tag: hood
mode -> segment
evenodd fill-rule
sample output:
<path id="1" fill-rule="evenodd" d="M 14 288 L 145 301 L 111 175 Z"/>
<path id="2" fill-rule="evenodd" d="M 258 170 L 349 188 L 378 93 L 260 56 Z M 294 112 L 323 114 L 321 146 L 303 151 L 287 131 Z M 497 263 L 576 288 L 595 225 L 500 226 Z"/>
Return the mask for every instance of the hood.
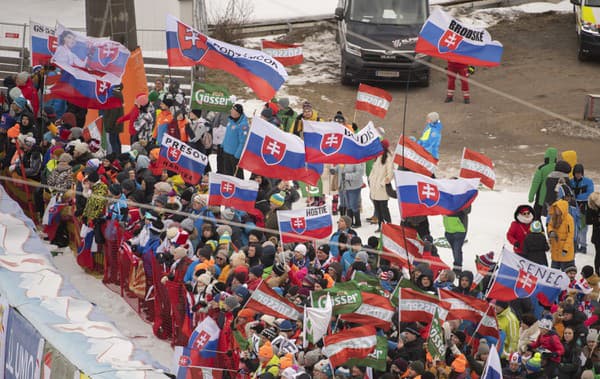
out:
<path id="1" fill-rule="evenodd" d="M 571 166 L 568 162 L 563 160 L 559 160 L 558 162 L 557 160 L 555 167 L 555 171 L 561 172 L 567 174 L 569 174 L 571 171 Z"/>
<path id="2" fill-rule="evenodd" d="M 352 21 L 346 21 L 347 41 L 364 49 L 381 50 L 414 50 L 419 32 L 422 25 L 385 25 Z M 400 42 L 399 46 L 395 47 L 392 41 Z"/>
<path id="3" fill-rule="evenodd" d="M 582 164 L 578 163 L 573 168 L 573 174 L 577 173 L 581 173 L 583 177 L 584 175 L 584 166 Z"/>
<path id="4" fill-rule="evenodd" d="M 544 159 L 546 163 L 555 163 L 557 159 L 557 155 L 558 153 L 556 148 L 551 147 L 547 149 L 544 156 Z"/>
<path id="5" fill-rule="evenodd" d="M 440 120 L 436 120 L 438 121 L 428 123 L 427 125 L 431 128 L 438 129 L 436 130 L 441 131 L 443 128 L 443 126 Z"/>
<path id="6" fill-rule="evenodd" d="M 559 200 L 555 202 L 551 207 L 555 207 L 559 209 L 562 215 L 568 215 L 569 213 L 568 209 L 569 205 L 567 201 L 561 200 Z"/>
<path id="7" fill-rule="evenodd" d="M 514 218 L 517 222 L 518 221 L 517 217 L 521 210 L 525 208 L 526 209 L 532 214 L 534 214 L 534 211 L 532 207 L 526 204 L 522 204 L 524 205 L 519 205 L 516 209 L 514 213 Z"/>
<path id="8" fill-rule="evenodd" d="M 474 277 L 473 273 L 471 271 L 465 270 L 466 271 L 462 271 L 459 276 L 459 283 L 461 279 L 466 277 L 469 281 L 470 285 L 473 283 Z"/>

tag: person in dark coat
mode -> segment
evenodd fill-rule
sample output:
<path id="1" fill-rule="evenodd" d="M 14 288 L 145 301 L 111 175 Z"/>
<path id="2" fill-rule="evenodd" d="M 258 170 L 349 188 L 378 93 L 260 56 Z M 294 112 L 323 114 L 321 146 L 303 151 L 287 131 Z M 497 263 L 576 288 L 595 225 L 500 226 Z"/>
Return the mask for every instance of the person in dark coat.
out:
<path id="1" fill-rule="evenodd" d="M 468 270 L 463 270 L 459 275 L 459 282 L 458 286 L 453 289 L 453 291 L 458 293 L 475 297 L 480 299 L 480 292 L 476 290 L 471 290 L 472 284 L 473 284 L 474 276 L 472 272 Z"/>
<path id="2" fill-rule="evenodd" d="M 593 192 L 588 199 L 588 209 L 586 213 L 586 222 L 588 225 L 592 225 L 592 232 L 591 241 L 595 248 L 595 252 L 594 267 L 597 274 L 600 273 L 600 192 Z"/>
<path id="3" fill-rule="evenodd" d="M 571 172 L 571 167 L 569 163 L 563 160 L 557 161 L 555 166 L 554 171 L 550 172 L 547 177 L 545 183 L 546 190 L 544 206 L 542 210 L 542 215 L 547 216 L 548 210 L 551 205 L 557 200 L 557 184 L 569 184 L 569 175 Z"/>
<path id="4" fill-rule="evenodd" d="M 120 133 L 122 133 L 124 129 L 123 123 L 116 122 L 118 119 L 124 116 L 123 103 L 123 96 L 119 86 L 117 90 L 113 90 L 112 96 L 119 99 L 121 104 L 119 107 L 103 110 L 99 112 L 103 117 L 103 127 L 108 136 L 108 140 L 110 148 L 110 152 L 118 155 L 121 154 L 121 143 L 119 137 Z"/>
<path id="5" fill-rule="evenodd" d="M 572 328 L 568 327 L 564 329 L 562 342 L 565 351 L 561 358 L 559 365 L 559 373 L 558 378 L 562 379 L 579 378 L 581 371 L 581 361 L 580 356 L 582 351 L 574 337 L 574 332 Z"/>
<path id="6" fill-rule="evenodd" d="M 571 328 L 574 332 L 574 338 L 580 346 L 586 345 L 586 339 L 588 332 L 588 330 L 584 323 L 587 319 L 586 314 L 581 311 L 577 310 L 575 306 L 571 304 L 567 304 L 563 309 L 562 321 L 565 328 Z"/>
<path id="7" fill-rule="evenodd" d="M 533 262 L 541 265 L 548 266 L 547 256 L 546 253 L 550 248 L 546 237 L 543 233 L 542 225 L 540 221 L 537 220 L 532 222 L 530 228 L 530 233 L 524 238 L 521 255 L 525 258 Z"/>
<path id="8" fill-rule="evenodd" d="M 401 334 L 401 341 L 398 345 L 397 350 L 391 353 L 394 360 L 401 358 L 408 362 L 421 360 L 424 361 L 425 357 L 425 352 L 423 348 L 424 341 L 419 332 L 417 325 L 413 323 L 409 323 L 403 330 Z"/>

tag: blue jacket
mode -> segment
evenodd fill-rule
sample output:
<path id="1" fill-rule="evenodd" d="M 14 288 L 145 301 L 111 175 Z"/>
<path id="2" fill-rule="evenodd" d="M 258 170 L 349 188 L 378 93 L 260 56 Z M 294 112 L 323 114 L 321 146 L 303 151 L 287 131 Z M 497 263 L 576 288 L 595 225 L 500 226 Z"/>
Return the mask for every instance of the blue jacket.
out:
<path id="1" fill-rule="evenodd" d="M 240 158 L 244 145 L 248 136 L 249 126 L 247 117 L 245 115 L 241 115 L 241 117 L 236 121 L 230 118 L 226 127 L 226 131 L 222 145 L 224 152 L 233 156 L 238 159 Z"/>
<path id="2" fill-rule="evenodd" d="M 342 255 L 341 262 L 343 266 L 343 275 L 345 276 L 350 267 L 354 262 L 356 257 L 357 252 L 355 252 L 351 250 L 348 250 Z"/>
<path id="3" fill-rule="evenodd" d="M 419 140 L 417 141 L 419 145 L 423 146 L 434 158 L 439 159 L 439 149 L 442 135 L 441 135 L 443 127 L 441 122 L 439 120 L 435 122 L 427 124 L 423 133 Z"/>
<path id="4" fill-rule="evenodd" d="M 576 196 L 576 201 L 580 202 L 587 201 L 590 194 L 594 192 L 594 184 L 591 178 L 583 177 L 578 181 L 574 178 L 570 180 L 570 186 L 573 190 Z"/>

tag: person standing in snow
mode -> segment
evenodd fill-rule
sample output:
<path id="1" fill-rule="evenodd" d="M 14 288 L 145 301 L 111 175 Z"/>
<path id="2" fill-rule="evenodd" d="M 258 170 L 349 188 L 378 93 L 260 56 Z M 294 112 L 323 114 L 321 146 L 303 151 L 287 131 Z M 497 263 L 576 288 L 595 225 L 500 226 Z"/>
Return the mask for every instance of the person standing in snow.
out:
<path id="1" fill-rule="evenodd" d="M 241 104 L 235 104 L 230 111 L 229 121 L 227 125 L 223 145 L 224 174 L 233 176 L 234 174 L 239 178 L 243 178 L 243 170 L 238 168 L 239 159 L 241 155 L 246 139 L 248 136 L 249 124 L 243 108 Z"/>
<path id="2" fill-rule="evenodd" d="M 436 112 L 432 112 L 427 115 L 426 120 L 426 125 L 422 135 L 417 142 L 420 145 L 431 154 L 434 158 L 439 159 L 439 149 L 441 141 L 442 135 L 441 133 L 443 126 L 440 120 L 440 115 Z"/>
<path id="3" fill-rule="evenodd" d="M 544 163 L 538 167 L 532 180 L 529 193 L 528 202 L 534 203 L 534 217 L 536 220 L 540 220 L 542 214 L 542 210 L 546 197 L 546 179 L 551 172 L 554 171 L 558 153 L 556 148 L 551 147 L 546 150 L 544 158 Z"/>
<path id="4" fill-rule="evenodd" d="M 592 179 L 584 176 L 584 166 L 581 164 L 576 164 L 573 169 L 573 177 L 570 181 L 570 187 L 572 188 L 576 198 L 577 205 L 581 214 L 581 219 L 585 222 L 581 222 L 580 225 L 578 236 L 576 243 L 576 252 L 587 253 L 587 225 L 586 218 L 588 198 L 594 191 L 594 184 Z"/>
<path id="5" fill-rule="evenodd" d="M 380 232 L 382 222 L 391 223 L 391 218 L 388 203 L 389 197 L 386 191 L 386 185 L 390 183 L 393 177 L 393 157 L 389 150 L 389 141 L 384 139 L 382 142 L 383 150 L 381 154 L 374 161 L 373 166 L 369 175 L 368 180 L 370 191 L 370 196 L 373 201 L 375 208 L 375 213 L 377 216 L 378 228 L 375 232 Z"/>
<path id="6" fill-rule="evenodd" d="M 512 222 L 506 235 L 508 241 L 513 245 L 513 249 L 515 253 L 520 254 L 522 253 L 523 243 L 529 231 L 531 223 L 534 221 L 533 208 L 528 205 L 519 205 L 515 211 L 514 216 L 514 221 Z"/>

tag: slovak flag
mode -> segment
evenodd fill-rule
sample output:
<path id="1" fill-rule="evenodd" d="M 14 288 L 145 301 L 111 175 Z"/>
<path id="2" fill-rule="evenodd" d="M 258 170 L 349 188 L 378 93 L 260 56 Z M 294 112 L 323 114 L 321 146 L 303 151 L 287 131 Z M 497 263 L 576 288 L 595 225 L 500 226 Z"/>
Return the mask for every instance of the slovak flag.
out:
<path id="1" fill-rule="evenodd" d="M 490 35 L 486 30 L 463 24 L 446 13 L 440 8 L 436 8 L 431 14 L 420 31 L 415 50 L 417 52 L 440 58 L 444 60 L 476 66 L 496 66 L 500 64 L 503 51 L 503 47 L 500 42 L 492 40 Z"/>
<path id="2" fill-rule="evenodd" d="M 55 35 L 55 29 L 51 27 L 32 21 L 30 21 L 31 49 L 31 64 L 32 66 L 49 64 L 51 59 L 55 52 L 59 41 Z"/>
<path id="3" fill-rule="evenodd" d="M 165 133 L 163 136 L 159 153 L 158 165 L 171 171 L 178 173 L 186 183 L 195 185 L 199 182 L 203 174 L 208 163 L 208 157 L 196 149 L 185 143 Z"/>
<path id="4" fill-rule="evenodd" d="M 553 303 L 562 291 L 568 288 L 570 280 L 565 272 L 534 263 L 506 249 L 503 249 L 501 260 L 493 283 L 490 288 L 488 295 L 489 298 L 503 301 L 511 301 L 518 298 L 536 297 L 543 305 L 549 305 Z"/>
<path id="5" fill-rule="evenodd" d="M 302 45 L 298 44 L 286 44 L 272 41 L 262 40 L 262 51 L 276 59 L 280 62 L 285 66 L 289 66 L 301 64 L 303 61 L 303 56 Z"/>
<path id="6" fill-rule="evenodd" d="M 74 75 L 61 69 L 61 73 L 56 76 L 48 77 L 52 78 L 45 88 L 45 97 L 54 98 L 61 98 L 80 107 L 88 109 L 109 109 L 123 106 L 119 98 L 113 96 L 113 85 L 108 81 L 101 79 L 82 70 L 77 70 Z"/>
<path id="7" fill-rule="evenodd" d="M 323 171 L 323 164 L 307 163 L 305 157 L 305 148 L 301 137 L 285 132 L 263 119 L 255 117 L 252 122 L 247 140 L 239 161 L 239 167 L 269 178 L 278 178 L 284 180 L 299 180 L 311 185 L 316 186 Z"/>
<path id="8" fill-rule="evenodd" d="M 199 323 L 189 338 L 188 345 L 184 347 L 183 352 L 178 361 L 178 369 L 177 378 L 198 377 L 203 377 L 193 375 L 197 370 L 199 374 L 204 372 L 196 369 L 197 366 L 214 367 L 216 355 L 218 348 L 219 337 L 221 329 L 211 317 L 206 317 L 203 321 Z M 191 373 L 191 376 L 186 375 Z"/>
<path id="9" fill-rule="evenodd" d="M 377 117 L 381 118 L 385 118 L 388 109 L 392 100 L 392 95 L 388 92 L 382 89 L 374 87 L 361 83 L 359 86 L 355 105 L 355 109 L 365 111 L 372 114 Z"/>
<path id="10" fill-rule="evenodd" d="M 248 181 L 240 179 L 236 177 L 210 172 L 209 175 L 209 190 L 208 205 L 221 205 L 250 213 L 255 211 L 255 204 L 259 186 L 258 182 L 252 180 Z"/>
<path id="11" fill-rule="evenodd" d="M 364 162 L 372 159 L 380 155 L 383 149 L 378 132 L 371 121 L 355 135 L 342 124 L 335 122 L 330 122 L 308 121 L 303 121 L 304 129 L 304 140 L 306 156 L 306 161 L 316 163 L 345 164 L 354 164 Z"/>
<path id="12" fill-rule="evenodd" d="M 396 147 L 394 159 L 394 163 L 413 172 L 429 176 L 435 173 L 437 169 L 438 159 L 434 158 L 429 152 L 415 141 L 405 137 L 404 135 L 401 135 L 397 146 Z"/>
<path id="13" fill-rule="evenodd" d="M 328 211 L 326 205 L 293 210 L 283 210 L 277 211 L 277 216 L 282 243 L 303 242 L 307 242 L 308 240 L 328 238 L 332 232 L 332 216 Z"/>
<path id="14" fill-rule="evenodd" d="M 288 76 L 284 66 L 277 60 L 261 51 L 248 49 L 213 39 L 205 35 L 171 15 L 167 15 L 166 31 L 168 66 L 190 66 L 201 65 L 209 68 L 224 70 L 246 83 L 257 95 L 261 100 L 270 101 L 278 90 L 284 83 Z"/>
<path id="15" fill-rule="evenodd" d="M 481 379 L 501 379 L 503 378 L 501 362 L 499 356 L 498 351 L 495 345 L 490 346 L 488 357 L 486 361 L 484 370 L 481 376 Z"/>
<path id="16" fill-rule="evenodd" d="M 479 178 L 482 184 L 486 185 L 490 189 L 494 188 L 496 178 L 494 170 L 494 165 L 491 159 L 482 154 L 466 148 L 464 148 L 460 166 L 460 172 L 459 176 L 462 178 Z"/>
<path id="17" fill-rule="evenodd" d="M 478 190 L 479 179 L 433 179 L 423 175 L 405 171 L 395 171 L 395 179 L 397 187 L 398 199 L 402 218 L 414 216 L 443 215 L 452 215 L 470 206 L 477 196 Z"/>

